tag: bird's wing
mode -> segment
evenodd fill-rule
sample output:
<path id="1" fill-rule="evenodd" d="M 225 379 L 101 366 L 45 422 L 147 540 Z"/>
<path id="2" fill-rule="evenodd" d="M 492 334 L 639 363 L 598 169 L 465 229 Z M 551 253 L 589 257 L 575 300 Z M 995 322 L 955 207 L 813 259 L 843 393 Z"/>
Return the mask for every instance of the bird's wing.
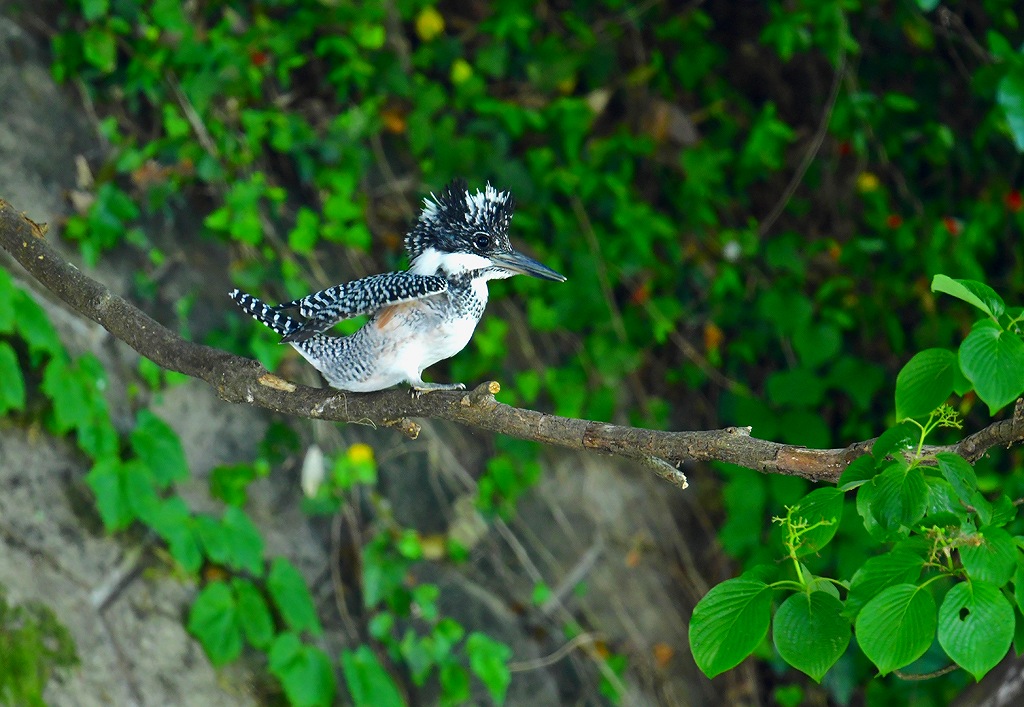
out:
<path id="1" fill-rule="evenodd" d="M 438 276 L 425 276 L 403 271 L 372 276 L 334 286 L 299 299 L 273 307 L 277 311 L 297 309 L 300 316 L 305 320 L 299 328 L 285 336 L 282 341 L 288 343 L 303 341 L 318 333 L 325 331 L 341 320 L 376 312 L 384 307 L 436 295 L 447 291 L 448 284 L 445 278 Z"/>

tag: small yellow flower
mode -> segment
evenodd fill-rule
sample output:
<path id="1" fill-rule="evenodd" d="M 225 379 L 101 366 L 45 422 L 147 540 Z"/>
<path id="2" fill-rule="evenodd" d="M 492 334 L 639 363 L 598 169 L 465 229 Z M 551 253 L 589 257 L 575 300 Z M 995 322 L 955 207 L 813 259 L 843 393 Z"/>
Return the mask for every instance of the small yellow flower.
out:
<path id="1" fill-rule="evenodd" d="M 455 84 L 459 84 L 463 83 L 472 77 L 473 73 L 473 69 L 471 65 L 463 59 L 459 58 L 454 61 L 451 68 L 451 81 Z"/>
<path id="2" fill-rule="evenodd" d="M 415 26 L 417 34 L 422 40 L 428 42 L 444 32 L 445 28 L 445 21 L 441 14 L 432 6 L 428 6 L 421 11 L 417 16 L 415 22 Z"/>
<path id="3" fill-rule="evenodd" d="M 872 192 L 878 189 L 880 185 L 880 180 L 875 174 L 868 172 L 861 172 L 857 178 L 857 187 L 860 192 L 865 193 Z"/>
<path id="4" fill-rule="evenodd" d="M 351 445 L 347 451 L 348 460 L 353 463 L 373 462 L 374 458 L 374 452 L 372 447 L 363 443 L 359 443 Z"/>

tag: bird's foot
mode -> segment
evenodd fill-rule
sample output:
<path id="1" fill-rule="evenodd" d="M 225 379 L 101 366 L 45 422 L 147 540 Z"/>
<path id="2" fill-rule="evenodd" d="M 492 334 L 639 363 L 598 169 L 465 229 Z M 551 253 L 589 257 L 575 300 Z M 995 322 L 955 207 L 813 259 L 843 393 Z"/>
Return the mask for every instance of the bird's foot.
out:
<path id="1" fill-rule="evenodd" d="M 417 399 L 425 393 L 438 390 L 465 390 L 466 386 L 461 383 L 454 383 L 450 384 L 422 382 L 411 386 L 410 393 L 413 399 Z"/>

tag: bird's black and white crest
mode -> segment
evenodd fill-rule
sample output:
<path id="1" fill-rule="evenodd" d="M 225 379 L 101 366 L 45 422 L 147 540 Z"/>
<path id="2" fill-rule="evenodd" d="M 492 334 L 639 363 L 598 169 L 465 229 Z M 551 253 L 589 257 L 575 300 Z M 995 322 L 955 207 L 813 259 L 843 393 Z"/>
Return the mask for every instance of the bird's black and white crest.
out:
<path id="1" fill-rule="evenodd" d="M 424 200 L 424 207 L 415 226 L 405 238 L 405 247 L 411 259 L 415 260 L 429 250 L 447 253 L 465 252 L 478 234 L 485 234 L 491 237 L 491 246 L 500 249 L 511 248 L 508 239 L 508 231 L 515 204 L 513 196 L 508 191 L 499 191 L 488 184 L 483 191 L 470 192 L 465 181 L 459 179 L 451 182 L 442 190 L 439 196 L 432 194 Z"/>

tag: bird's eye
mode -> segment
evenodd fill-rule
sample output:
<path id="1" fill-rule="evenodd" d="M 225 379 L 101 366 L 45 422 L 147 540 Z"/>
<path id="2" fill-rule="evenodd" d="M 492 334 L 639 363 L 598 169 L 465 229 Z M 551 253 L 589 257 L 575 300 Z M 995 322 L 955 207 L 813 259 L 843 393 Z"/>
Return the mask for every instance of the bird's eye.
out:
<path id="1" fill-rule="evenodd" d="M 476 248 L 480 250 L 483 250 L 489 247 L 491 242 L 491 238 L 487 234 L 481 233 L 477 233 L 473 239 L 473 243 Z"/>

